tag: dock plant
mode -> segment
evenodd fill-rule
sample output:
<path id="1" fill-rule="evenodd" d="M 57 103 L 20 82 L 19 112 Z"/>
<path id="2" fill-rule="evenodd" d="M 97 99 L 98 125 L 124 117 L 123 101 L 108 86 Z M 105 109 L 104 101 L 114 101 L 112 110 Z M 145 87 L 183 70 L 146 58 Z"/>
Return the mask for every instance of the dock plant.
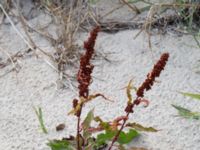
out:
<path id="1" fill-rule="evenodd" d="M 100 31 L 100 27 L 95 27 L 90 33 L 88 40 L 84 42 L 84 47 L 85 51 L 80 60 L 80 66 L 77 75 L 79 97 L 72 100 L 72 109 L 69 113 L 69 115 L 75 115 L 77 119 L 76 135 L 70 135 L 69 137 L 58 140 L 51 140 L 46 144 L 53 150 L 93 150 L 108 149 L 110 150 L 117 146 L 119 150 L 120 149 L 125 149 L 124 145 L 131 142 L 134 138 L 138 136 L 140 131 L 151 132 L 157 132 L 158 130 L 152 127 L 145 127 L 138 123 L 129 121 L 130 114 L 134 113 L 134 108 L 139 105 L 143 103 L 145 106 L 149 106 L 149 101 L 143 97 L 146 91 L 150 90 L 154 83 L 156 77 L 160 77 L 159 76 L 161 72 L 164 68 L 168 60 L 169 54 L 167 53 L 163 53 L 158 61 L 154 66 L 151 72 L 148 73 L 146 78 L 139 88 L 135 88 L 132 84 L 132 80 L 130 80 L 126 88 L 127 100 L 127 105 L 124 111 L 125 115 L 119 116 L 109 121 L 105 121 L 99 116 L 95 116 L 94 109 L 90 110 L 87 115 L 85 119 L 82 120 L 82 111 L 87 103 L 93 100 L 97 97 L 101 97 L 106 100 L 111 101 L 107 97 L 100 93 L 90 94 L 89 90 L 89 86 L 92 81 L 92 76 L 91 76 L 94 66 L 91 62 L 91 60 L 94 55 L 94 48 L 97 36 Z M 132 91 L 136 91 L 136 98 L 133 98 Z M 97 125 L 93 127 L 91 123 L 96 121 Z M 124 131 L 125 127 L 128 130 Z"/>

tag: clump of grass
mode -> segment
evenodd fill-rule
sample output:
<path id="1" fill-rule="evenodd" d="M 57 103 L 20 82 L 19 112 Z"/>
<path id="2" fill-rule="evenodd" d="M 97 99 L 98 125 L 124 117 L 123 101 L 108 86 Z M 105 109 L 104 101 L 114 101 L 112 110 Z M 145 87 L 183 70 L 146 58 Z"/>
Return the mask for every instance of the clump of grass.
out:
<path id="1" fill-rule="evenodd" d="M 197 45 L 200 49 L 200 43 L 198 37 L 199 39 L 200 27 L 200 1 L 192 0 L 176 0 L 176 2 L 183 5 L 183 7 L 180 7 L 178 10 L 178 13 L 182 20 L 180 23 L 181 26 L 187 33 L 192 35 L 194 39 L 197 44 Z M 189 7 L 184 7 L 186 5 L 191 6 Z"/>
<path id="2" fill-rule="evenodd" d="M 83 30 L 88 30 L 83 27 L 86 26 L 90 26 L 90 22 L 91 18 L 96 18 L 92 17 L 93 13 L 89 8 L 87 1 L 77 0 L 29 0 L 33 3 L 31 5 L 37 12 L 42 11 L 43 14 L 47 14 L 52 17 L 52 21 L 49 25 L 51 24 L 57 27 L 56 35 L 51 34 L 46 28 L 48 26 L 42 27 L 41 26 L 37 29 L 30 24 L 27 19 L 27 16 L 23 16 L 23 9 L 20 7 L 23 6 L 24 1 L 17 2 L 8 0 L 3 0 L 3 8 L 7 13 L 10 8 L 19 12 L 13 16 L 20 20 L 18 21 L 22 24 L 22 28 L 25 30 L 25 35 L 19 34 L 32 51 L 39 50 L 43 54 L 49 58 L 50 62 L 48 60 L 47 62 L 51 67 L 59 73 L 59 77 L 58 82 L 61 87 L 68 87 L 74 90 L 74 86 L 72 82 L 74 79 L 75 74 L 71 71 L 69 74 L 69 68 L 74 68 L 78 67 L 76 62 L 80 59 L 80 48 L 76 42 L 75 38 L 78 31 Z M 35 43 L 30 34 L 30 31 L 36 32 L 38 34 L 49 41 L 51 45 L 54 49 L 54 51 L 49 53 L 43 50 Z M 64 81 L 69 82 L 66 85 Z M 0 17 L 0 25 L 1 23 L 1 15 Z"/>
<path id="3" fill-rule="evenodd" d="M 42 129 L 43 133 L 47 134 L 48 132 L 46 128 L 44 123 L 42 111 L 41 107 L 35 108 L 37 107 L 33 107 L 34 110 L 38 119 L 40 124 L 40 128 Z"/>
<path id="4" fill-rule="evenodd" d="M 176 0 L 172 3 L 160 3 L 152 4 L 154 3 L 149 4 L 149 7 L 148 14 L 140 32 L 135 36 L 137 37 L 143 30 L 147 33 L 149 40 L 149 46 L 151 49 L 151 34 L 152 34 L 151 30 L 153 26 L 157 28 L 162 28 L 162 30 L 168 27 L 167 25 L 173 25 L 177 27 L 178 28 L 174 30 L 184 34 L 186 33 L 192 35 L 198 46 L 200 46 L 200 44 L 197 38 L 198 36 L 199 38 L 200 24 L 200 1 L 180 0 Z M 160 20 L 158 16 L 160 16 L 169 9 L 174 11 L 173 15 L 168 16 L 173 19 L 168 19 L 167 15 Z M 165 22 L 161 24 L 160 22 Z M 162 27 L 159 26 L 164 26 Z"/>
<path id="5" fill-rule="evenodd" d="M 164 52 L 159 60 L 154 66 L 153 70 L 147 74 L 147 77 L 143 84 L 136 90 L 137 97 L 134 99 L 132 98 L 131 91 L 135 89 L 132 84 L 132 80 L 130 80 L 128 86 L 126 87 L 126 91 L 128 99 L 127 106 L 125 109 L 126 115 L 117 117 L 110 121 L 105 121 L 101 119 L 101 117 L 94 115 L 94 109 L 90 110 L 87 115 L 85 119 L 81 121 L 82 110 L 87 103 L 100 96 L 106 100 L 111 101 L 102 94 L 98 93 L 94 94 L 90 94 L 89 90 L 89 86 L 92 80 L 91 75 L 94 67 L 90 61 L 94 54 L 94 48 L 97 36 L 100 31 L 100 27 L 95 27 L 90 33 L 88 40 L 84 43 L 85 53 L 81 56 L 80 61 L 80 65 L 79 70 L 77 76 L 77 80 L 79 84 L 78 88 L 79 90 L 79 98 L 75 98 L 73 101 L 73 109 L 68 113 L 76 116 L 77 120 L 76 135 L 61 139 L 62 140 L 53 140 L 49 141 L 48 146 L 50 146 L 52 150 L 72 149 L 83 150 L 89 150 L 93 149 L 98 150 L 107 148 L 111 150 L 117 141 L 117 146 L 124 149 L 124 145 L 130 143 L 133 139 L 139 135 L 139 131 L 153 132 L 157 132 L 158 130 L 151 127 L 144 127 L 144 126 L 134 122 L 129 122 L 129 114 L 134 113 L 133 108 L 139 104 L 143 103 L 148 107 L 149 101 L 144 98 L 144 92 L 150 90 L 154 82 L 156 77 L 159 77 L 160 73 L 164 68 L 168 60 L 169 54 Z M 94 127 L 90 125 L 94 120 L 98 125 Z M 125 127 L 129 129 L 127 132 L 123 131 Z M 100 132 L 95 138 L 93 133 L 97 133 Z"/>
<path id="6" fill-rule="evenodd" d="M 200 112 L 194 112 L 186 108 L 173 104 L 172 105 L 178 112 L 178 114 L 182 117 L 189 119 L 193 119 L 200 120 Z M 200 94 L 193 93 L 181 92 L 180 93 L 184 96 L 185 96 L 195 99 L 200 100 Z"/>

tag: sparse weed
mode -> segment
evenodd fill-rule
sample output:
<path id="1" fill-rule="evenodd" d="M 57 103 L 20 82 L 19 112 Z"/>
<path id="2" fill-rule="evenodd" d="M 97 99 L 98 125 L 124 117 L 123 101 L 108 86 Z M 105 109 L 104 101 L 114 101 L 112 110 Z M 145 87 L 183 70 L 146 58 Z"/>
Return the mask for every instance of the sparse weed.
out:
<path id="1" fill-rule="evenodd" d="M 188 119 L 194 119 L 199 120 L 200 118 L 200 112 L 193 112 L 188 109 L 187 109 L 183 107 L 172 104 L 172 106 L 176 109 L 177 109 L 178 112 L 180 116 L 181 116 Z M 200 94 L 189 93 L 183 92 L 179 92 L 183 95 L 194 99 L 200 100 Z"/>
<path id="2" fill-rule="evenodd" d="M 38 119 L 40 124 L 40 128 L 42 129 L 43 133 L 47 134 L 48 132 L 46 128 L 44 123 L 42 111 L 41 107 L 38 107 L 38 109 L 35 107 L 33 107 L 34 110 Z"/>

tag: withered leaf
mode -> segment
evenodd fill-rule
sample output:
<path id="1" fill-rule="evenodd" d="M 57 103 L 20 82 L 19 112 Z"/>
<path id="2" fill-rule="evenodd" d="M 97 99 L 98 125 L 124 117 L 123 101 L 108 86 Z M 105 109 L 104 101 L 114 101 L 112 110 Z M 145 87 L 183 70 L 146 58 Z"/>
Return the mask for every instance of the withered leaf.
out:
<path id="1" fill-rule="evenodd" d="M 127 123 L 126 126 L 129 127 L 133 128 L 139 131 L 153 132 L 155 132 L 160 131 L 152 127 L 145 127 L 139 124 L 134 122 L 135 123 Z"/>

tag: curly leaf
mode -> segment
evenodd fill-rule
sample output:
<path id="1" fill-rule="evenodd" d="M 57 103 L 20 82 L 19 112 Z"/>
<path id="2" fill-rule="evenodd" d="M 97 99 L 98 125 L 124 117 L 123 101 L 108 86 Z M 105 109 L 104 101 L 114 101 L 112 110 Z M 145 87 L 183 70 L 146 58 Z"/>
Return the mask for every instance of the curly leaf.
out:
<path id="1" fill-rule="evenodd" d="M 102 122 L 104 121 L 98 116 L 97 116 L 93 119 L 97 122 L 103 123 Z"/>
<path id="2" fill-rule="evenodd" d="M 77 108 L 72 109 L 68 114 L 69 115 L 76 114 L 81 108 L 81 103 L 77 103 L 79 104 L 75 107 Z"/>
<path id="3" fill-rule="evenodd" d="M 48 141 L 50 142 L 46 144 L 52 149 L 50 150 L 75 150 L 75 148 L 71 146 L 73 145 L 69 144 L 71 143 L 65 140 L 51 140 L 53 141 Z"/>
<path id="4" fill-rule="evenodd" d="M 104 122 L 99 116 L 97 116 L 93 119 L 97 122 L 100 122 L 99 126 L 106 130 L 110 130 L 110 126 L 108 122 Z"/>
<path id="5" fill-rule="evenodd" d="M 122 131 L 119 136 L 117 142 L 121 144 L 126 144 L 130 143 L 133 139 L 139 135 L 139 134 L 136 130 L 132 129 L 130 129 L 129 132 L 126 133 Z"/>
<path id="6" fill-rule="evenodd" d="M 103 94 L 98 93 L 96 94 L 90 95 L 86 98 L 82 97 L 80 97 L 80 100 L 76 107 L 77 108 L 72 109 L 68 114 L 69 115 L 75 114 L 81 109 L 81 105 L 83 105 L 85 103 L 89 102 L 94 99 L 100 96 L 104 98 L 106 100 L 111 101 L 113 101 L 109 99 L 104 96 Z"/>
<path id="7" fill-rule="evenodd" d="M 90 101 L 98 97 L 100 97 L 104 98 L 104 99 L 112 102 L 113 101 L 109 99 L 102 94 L 100 93 L 95 93 L 97 94 L 89 95 L 88 98 L 84 101 L 86 102 Z"/>
<path id="8" fill-rule="evenodd" d="M 133 88 L 136 92 L 137 90 L 137 88 L 132 85 L 132 79 L 131 79 L 128 84 L 126 88 L 126 92 L 128 99 L 128 103 L 131 103 L 132 102 L 132 98 L 131 91 Z"/>
<path id="9" fill-rule="evenodd" d="M 190 118 L 199 120 L 200 118 L 200 112 L 193 112 L 187 109 L 180 106 L 174 105 L 172 104 L 173 107 L 178 110 L 179 115 L 185 118 Z"/>
<path id="10" fill-rule="evenodd" d="M 129 127 L 133 128 L 139 131 L 153 132 L 157 132 L 158 130 L 152 127 L 145 127 L 137 123 L 127 123 L 126 126 Z"/>
<path id="11" fill-rule="evenodd" d="M 132 84 L 132 80 L 130 80 L 126 89 L 126 91 L 128 99 L 128 103 L 131 103 L 132 102 L 132 98 L 131 91 L 133 88 Z"/>
<path id="12" fill-rule="evenodd" d="M 192 98 L 200 100 L 200 94 L 188 93 L 184 92 L 180 92 L 182 95 L 191 97 Z"/>
<path id="13" fill-rule="evenodd" d="M 81 108 L 85 101 L 85 98 L 84 97 L 80 97 L 80 99 L 76 107 L 69 112 L 68 115 L 70 115 L 74 114 L 74 115 L 78 112 L 79 112 Z"/>
<path id="14" fill-rule="evenodd" d="M 89 127 L 90 129 L 90 125 L 92 121 L 94 118 L 94 109 L 91 109 L 93 110 L 89 111 L 85 119 L 82 124 L 83 130 L 83 137 L 86 139 L 92 135 L 90 134 L 92 133 L 88 132 Z"/>

